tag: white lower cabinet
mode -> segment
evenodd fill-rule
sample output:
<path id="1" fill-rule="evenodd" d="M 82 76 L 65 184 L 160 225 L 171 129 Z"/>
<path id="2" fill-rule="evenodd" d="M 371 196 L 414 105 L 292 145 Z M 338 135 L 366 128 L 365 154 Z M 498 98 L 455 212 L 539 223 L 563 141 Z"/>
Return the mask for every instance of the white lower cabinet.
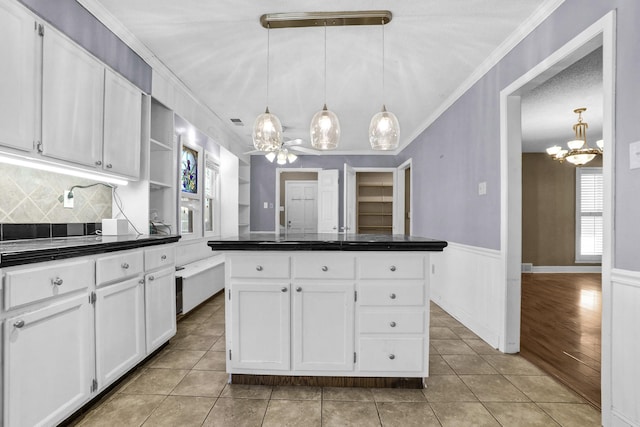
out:
<path id="1" fill-rule="evenodd" d="M 96 371 L 99 390 L 103 389 L 121 376 L 143 359 L 145 352 L 144 279 L 140 276 L 125 281 L 100 288 L 96 292 L 95 317 L 96 341 Z"/>
<path id="2" fill-rule="evenodd" d="M 25 312 L 5 320 L 4 335 L 4 426 L 12 426 L 55 425 L 69 415 L 89 398 L 92 390 L 95 366 L 93 336 L 93 311 L 87 292 L 78 295 L 61 299 L 43 308 Z"/>
<path id="3" fill-rule="evenodd" d="M 232 330 L 231 334 L 233 338 L 231 345 L 227 347 L 231 351 L 228 355 L 232 368 L 241 369 L 290 370 L 290 287 L 287 282 L 277 283 L 258 283 L 239 283 L 233 285 L 230 298 L 232 318 Z"/>
<path id="4" fill-rule="evenodd" d="M 145 305 L 146 335 L 146 350 L 149 354 L 174 336 L 177 330 L 176 315 L 175 266 L 167 268 L 150 273 L 145 275 Z"/>

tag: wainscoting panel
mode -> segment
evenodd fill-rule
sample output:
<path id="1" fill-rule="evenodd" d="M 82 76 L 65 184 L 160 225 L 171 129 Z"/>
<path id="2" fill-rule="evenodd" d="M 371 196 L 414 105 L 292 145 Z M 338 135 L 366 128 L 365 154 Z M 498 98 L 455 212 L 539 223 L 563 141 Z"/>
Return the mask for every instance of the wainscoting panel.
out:
<path id="1" fill-rule="evenodd" d="M 611 349 L 612 426 L 640 426 L 640 272 L 617 269 L 613 269 L 611 274 L 612 290 Z"/>
<path id="2" fill-rule="evenodd" d="M 501 264 L 500 251 L 475 247 L 453 243 L 449 243 L 442 253 L 432 253 L 431 260 L 431 299 L 437 304 L 492 346 L 498 348 L 504 333 L 503 319 L 505 318 L 504 289 L 500 272 Z"/>

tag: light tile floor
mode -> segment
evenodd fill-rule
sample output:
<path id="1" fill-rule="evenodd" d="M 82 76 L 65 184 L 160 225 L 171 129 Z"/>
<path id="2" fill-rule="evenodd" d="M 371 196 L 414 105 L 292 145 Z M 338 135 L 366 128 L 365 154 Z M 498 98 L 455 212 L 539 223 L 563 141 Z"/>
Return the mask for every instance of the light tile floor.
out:
<path id="1" fill-rule="evenodd" d="M 178 334 L 165 349 L 131 374 L 116 388 L 73 424 L 80 426 L 400 426 L 578 426 L 600 426 L 600 413 L 575 394 L 517 355 L 505 355 L 492 348 L 435 304 L 431 304 L 431 337 L 430 376 L 425 390 L 310 387 L 279 387 L 228 385 L 225 371 L 224 300 L 220 294 L 178 322 Z"/>

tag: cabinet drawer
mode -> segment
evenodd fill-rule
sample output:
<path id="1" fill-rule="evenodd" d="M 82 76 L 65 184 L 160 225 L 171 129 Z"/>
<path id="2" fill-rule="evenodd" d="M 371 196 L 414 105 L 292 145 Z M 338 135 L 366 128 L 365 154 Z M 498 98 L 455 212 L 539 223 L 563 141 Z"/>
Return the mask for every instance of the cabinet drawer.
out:
<path id="1" fill-rule="evenodd" d="M 295 279 L 352 279 L 355 277 L 355 257 L 341 254 L 326 254 L 305 254 L 295 255 L 292 260 L 292 277 Z"/>
<path id="2" fill-rule="evenodd" d="M 389 372 L 422 372 L 424 368 L 424 343 L 423 338 L 409 338 L 387 339 L 361 338 L 359 348 L 359 370 L 364 371 Z"/>
<path id="3" fill-rule="evenodd" d="M 423 306 L 425 303 L 425 286 L 423 281 L 410 281 L 364 281 L 360 282 L 358 294 L 358 301 L 361 306 L 371 305 L 372 306 Z"/>
<path id="4" fill-rule="evenodd" d="M 81 289 L 93 284 L 94 278 L 94 262 L 91 258 L 75 261 L 46 263 L 46 265 L 26 268 L 21 268 L 6 272 L 5 281 L 5 308 L 8 309 Z"/>
<path id="5" fill-rule="evenodd" d="M 279 255 L 249 255 L 245 256 L 234 256 L 226 258 L 230 261 L 228 264 L 230 271 L 230 277 L 237 278 L 289 278 L 290 262 L 289 256 Z"/>
<path id="6" fill-rule="evenodd" d="M 360 333 L 414 333 L 423 334 L 425 329 L 424 312 L 420 311 L 406 312 L 373 311 L 375 312 L 360 312 L 359 321 L 359 329 Z"/>
<path id="7" fill-rule="evenodd" d="M 144 253 L 144 267 L 145 271 L 153 270 L 159 268 L 174 265 L 175 263 L 175 247 L 172 245 L 161 245 L 153 248 L 146 249 Z"/>
<path id="8" fill-rule="evenodd" d="M 99 286 L 106 283 L 131 277 L 140 274 L 143 270 L 143 252 L 140 250 L 124 252 L 109 256 L 99 258 L 96 262 L 96 284 Z"/>
<path id="9" fill-rule="evenodd" d="M 418 279 L 424 277 L 424 256 L 420 255 L 413 255 L 405 253 L 397 253 L 392 256 L 386 255 L 368 255 L 362 256 L 359 260 L 359 277 L 365 279 Z"/>

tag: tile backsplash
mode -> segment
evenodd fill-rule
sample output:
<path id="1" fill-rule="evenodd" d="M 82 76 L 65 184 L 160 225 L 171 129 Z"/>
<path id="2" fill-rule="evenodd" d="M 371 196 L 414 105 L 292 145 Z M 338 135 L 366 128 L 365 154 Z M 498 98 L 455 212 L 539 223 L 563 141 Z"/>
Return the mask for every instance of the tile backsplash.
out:
<path id="1" fill-rule="evenodd" d="M 99 222 L 104 218 L 112 218 L 112 189 L 99 185 L 84 189 L 74 189 L 74 209 L 64 208 L 59 198 L 65 191 L 76 185 L 91 185 L 96 181 L 6 164 L 0 164 L 0 223 L 88 223 Z"/>

